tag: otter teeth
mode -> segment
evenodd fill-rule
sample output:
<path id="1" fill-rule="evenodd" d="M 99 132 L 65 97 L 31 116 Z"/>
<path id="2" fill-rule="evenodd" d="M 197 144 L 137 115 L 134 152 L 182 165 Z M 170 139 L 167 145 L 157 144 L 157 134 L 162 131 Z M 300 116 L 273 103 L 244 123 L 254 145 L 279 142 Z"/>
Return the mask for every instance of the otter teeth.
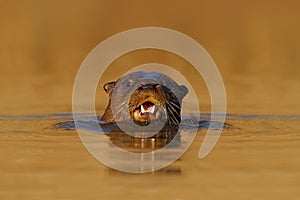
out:
<path id="1" fill-rule="evenodd" d="M 153 114 L 155 110 L 155 105 L 151 106 L 151 108 L 149 109 L 145 109 L 143 105 L 141 105 L 141 112 L 142 114 L 146 113 L 150 113 L 149 112 Z"/>
<path id="2" fill-rule="evenodd" d="M 145 110 L 142 104 L 141 106 L 141 113 L 145 113 Z"/>
<path id="3" fill-rule="evenodd" d="M 153 114 L 155 110 L 155 105 L 153 105 L 150 110 L 151 111 L 149 112 Z"/>

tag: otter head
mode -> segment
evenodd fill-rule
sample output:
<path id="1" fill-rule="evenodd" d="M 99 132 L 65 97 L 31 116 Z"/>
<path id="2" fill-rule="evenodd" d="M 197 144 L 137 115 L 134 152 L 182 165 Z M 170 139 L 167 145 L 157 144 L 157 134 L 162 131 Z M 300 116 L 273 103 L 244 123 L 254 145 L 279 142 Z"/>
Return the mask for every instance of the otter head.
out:
<path id="1" fill-rule="evenodd" d="M 123 76 L 115 82 L 109 82 L 104 85 L 104 89 L 109 95 L 109 103 L 100 121 L 111 122 L 127 121 L 130 117 L 135 123 L 142 126 L 146 126 L 154 120 L 166 119 L 166 125 L 172 126 L 179 125 L 181 118 L 180 114 L 181 110 L 182 101 L 189 90 L 183 85 L 179 85 L 169 77 L 161 73 L 155 72 L 145 72 L 139 71 Z M 112 105 L 117 112 L 112 113 Z M 115 103 L 112 103 L 112 98 Z"/>

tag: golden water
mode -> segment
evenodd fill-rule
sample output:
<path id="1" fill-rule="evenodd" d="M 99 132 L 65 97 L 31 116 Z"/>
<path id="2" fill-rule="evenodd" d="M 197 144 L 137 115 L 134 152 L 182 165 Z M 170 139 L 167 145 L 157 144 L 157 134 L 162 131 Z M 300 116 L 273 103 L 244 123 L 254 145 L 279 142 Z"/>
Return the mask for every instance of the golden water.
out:
<path id="1" fill-rule="evenodd" d="M 184 3 L 180 1 L 153 1 L 149 2 L 135 1 L 122 1 L 114 3 L 107 1 L 32 1 L 0 1 L 0 158 L 0 199 L 175 199 L 298 199 L 300 183 L 300 122 L 299 118 L 300 110 L 300 39 L 299 12 L 300 4 L 295 1 L 274 2 L 268 1 L 189 1 Z M 216 146 L 208 157 L 201 160 L 197 157 L 206 129 L 200 130 L 189 150 L 177 161 L 163 170 L 146 174 L 126 174 L 109 169 L 96 160 L 88 153 L 74 130 L 53 129 L 48 127 L 66 119 L 62 116 L 56 117 L 50 114 L 65 113 L 70 114 L 72 105 L 72 88 L 76 73 L 85 57 L 96 45 L 108 37 L 124 30 L 144 26 L 154 26 L 170 28 L 187 34 L 202 44 L 216 62 L 223 77 L 228 99 L 228 113 L 237 114 L 227 120 L 236 128 L 224 130 Z M 100 80 L 100 85 L 107 81 L 116 79 L 122 72 L 138 64 L 151 61 L 164 63 L 183 70 L 190 66 L 183 60 L 170 54 L 152 50 L 147 50 L 130 54 L 119 59 L 111 65 L 104 78 Z M 209 97 L 204 84 L 197 79 L 191 77 L 191 84 L 198 83 L 198 94 L 202 110 L 209 113 Z M 100 115 L 108 101 L 100 86 L 97 95 L 97 108 Z M 193 70 L 184 72 L 189 76 L 193 75 Z"/>

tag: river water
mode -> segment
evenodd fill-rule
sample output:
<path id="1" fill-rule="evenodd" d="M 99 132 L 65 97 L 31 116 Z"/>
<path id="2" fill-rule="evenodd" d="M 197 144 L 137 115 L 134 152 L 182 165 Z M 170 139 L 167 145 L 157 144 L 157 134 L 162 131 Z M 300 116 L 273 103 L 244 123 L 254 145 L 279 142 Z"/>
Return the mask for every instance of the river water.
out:
<path id="1" fill-rule="evenodd" d="M 300 61 L 299 57 L 300 47 L 299 4 L 295 1 L 276 2 L 262 1 L 191 1 L 187 3 L 176 1 L 154 1 L 148 4 L 139 1 L 112 3 L 108 1 L 64 2 L 31 0 L 22 2 L 12 1 L 0 1 L 0 93 L 0 199 L 166 199 L 175 200 L 198 199 L 289 199 L 299 199 L 300 175 Z M 167 167 L 151 173 L 135 174 L 124 173 L 107 167 L 101 163 L 90 154 L 82 143 L 74 126 L 56 126 L 72 120 L 72 89 L 76 74 L 83 60 L 92 49 L 103 40 L 115 34 L 128 29 L 142 26 L 156 26 L 174 29 L 189 35 L 204 46 L 216 63 L 222 75 L 227 95 L 227 112 L 226 121 L 230 126 L 224 129 L 216 145 L 209 155 L 203 159 L 198 159 L 198 153 L 208 128 L 206 123 L 199 129 L 193 142 L 186 152 L 176 161 Z M 98 116 L 102 114 L 108 99 L 101 86 L 106 82 L 114 80 L 133 67 L 144 63 L 155 62 L 171 66 L 186 76 L 195 89 L 202 113 L 210 113 L 210 96 L 202 79 L 185 60 L 166 52 L 148 49 L 127 54 L 113 62 L 99 81 L 99 88 L 96 93 L 96 108 Z"/>

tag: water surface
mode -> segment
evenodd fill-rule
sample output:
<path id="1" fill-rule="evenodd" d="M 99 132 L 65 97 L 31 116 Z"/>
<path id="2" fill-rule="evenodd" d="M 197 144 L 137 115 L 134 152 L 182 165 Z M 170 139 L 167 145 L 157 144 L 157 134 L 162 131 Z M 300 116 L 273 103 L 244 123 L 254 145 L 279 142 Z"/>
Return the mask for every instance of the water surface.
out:
<path id="1" fill-rule="evenodd" d="M 205 159 L 200 160 L 197 155 L 207 129 L 203 126 L 199 131 L 193 143 L 188 151 L 184 153 L 182 157 L 171 165 L 161 170 L 144 174 L 128 174 L 111 169 L 100 163 L 87 152 L 73 127 L 64 126 L 54 127 L 60 123 L 72 120 L 72 114 L 50 114 L 48 115 L 0 116 L 0 126 L 2 127 L 0 136 L 1 156 L 1 176 L 5 181 L 0 182 L 1 189 L 0 196 L 7 198 L 17 198 L 21 196 L 41 198 L 95 198 L 100 196 L 107 199 L 120 198 L 125 194 L 132 199 L 140 198 L 139 194 L 151 194 L 143 198 L 148 199 L 153 198 L 152 193 L 163 198 L 167 192 L 169 199 L 175 199 L 181 196 L 186 199 L 198 197 L 207 198 L 213 198 L 223 194 L 226 200 L 230 198 L 233 192 L 237 195 L 243 196 L 247 193 L 253 193 L 260 196 L 268 196 L 275 192 L 280 197 L 287 196 L 292 198 L 299 194 L 297 184 L 300 180 L 300 162 L 298 158 L 300 141 L 300 115 L 227 115 L 227 122 L 234 126 L 224 130 L 215 148 Z M 169 193 L 170 188 L 181 188 Z"/>

